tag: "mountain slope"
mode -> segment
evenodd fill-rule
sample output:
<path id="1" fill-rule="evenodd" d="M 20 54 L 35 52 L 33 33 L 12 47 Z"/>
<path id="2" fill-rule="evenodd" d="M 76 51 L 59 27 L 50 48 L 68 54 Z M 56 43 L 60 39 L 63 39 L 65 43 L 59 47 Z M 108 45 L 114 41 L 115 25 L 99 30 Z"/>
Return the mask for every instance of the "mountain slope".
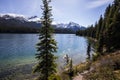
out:
<path id="1" fill-rule="evenodd" d="M 10 32 L 8 33 L 13 32 L 13 33 L 16 32 L 16 33 L 19 32 L 17 33 L 22 32 L 20 33 L 25 32 L 32 32 L 30 31 L 34 32 L 38 32 L 38 30 L 41 26 L 40 20 L 37 16 L 33 16 L 29 18 L 26 18 L 26 17 L 22 15 L 12 14 L 0 14 L 0 32 L 3 33 Z M 55 32 L 62 33 L 74 33 L 79 30 L 83 30 L 86 28 L 84 27 L 79 25 L 79 24 L 72 22 L 71 22 L 67 24 L 61 24 L 63 23 L 59 24 L 53 25 L 53 27 L 55 30 Z"/>
<path id="2" fill-rule="evenodd" d="M 57 28 L 67 29 L 72 31 L 75 32 L 79 30 L 83 30 L 87 29 L 83 26 L 80 26 L 79 24 L 72 22 L 71 22 L 67 24 L 60 23 L 62 24 L 57 24 L 56 27 Z"/>

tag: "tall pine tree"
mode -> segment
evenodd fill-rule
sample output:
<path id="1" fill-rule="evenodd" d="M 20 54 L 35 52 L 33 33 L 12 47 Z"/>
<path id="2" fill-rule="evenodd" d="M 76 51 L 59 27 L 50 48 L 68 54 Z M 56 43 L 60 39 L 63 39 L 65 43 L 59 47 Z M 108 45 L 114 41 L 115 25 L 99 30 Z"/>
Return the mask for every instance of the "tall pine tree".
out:
<path id="1" fill-rule="evenodd" d="M 53 53 L 55 53 L 57 48 L 56 46 L 56 42 L 53 37 L 53 29 L 51 25 L 52 20 L 51 16 L 52 16 L 51 12 L 52 8 L 53 7 L 49 6 L 49 2 L 50 4 L 51 0 L 42 0 L 43 4 L 42 8 L 43 12 L 43 16 L 41 18 L 42 28 L 40 29 L 39 40 L 38 44 L 37 45 L 37 51 L 36 58 L 38 61 L 37 66 L 36 64 L 34 71 L 32 72 L 38 72 L 39 74 L 39 76 L 37 80 L 48 80 L 49 76 L 50 76 L 56 72 L 56 68 L 55 57 Z"/>
<path id="2" fill-rule="evenodd" d="M 110 46 L 110 50 L 114 51 L 115 50 L 120 49 L 120 43 L 119 45 L 120 37 L 120 0 L 115 0 L 113 5 L 114 13 L 112 20 L 112 22 L 109 27 L 108 30 L 109 35 L 108 36 L 108 40 L 111 45 L 108 46 Z M 112 42 L 112 43 L 111 44 L 111 42 Z"/>
<path id="3" fill-rule="evenodd" d="M 120 20 L 119 22 L 120 16 L 119 18 L 120 12 L 120 0 L 114 0 L 114 2 L 111 7 L 110 10 L 108 18 L 108 21 L 105 22 L 109 25 L 106 25 L 106 38 L 105 43 L 107 52 L 110 52 L 120 48 L 119 42 L 120 38 L 119 40 L 120 34 Z"/>
<path id="4" fill-rule="evenodd" d="M 99 21 L 98 22 L 98 23 L 96 35 L 96 39 L 99 39 L 100 33 L 102 27 L 103 19 L 101 14 Z"/>

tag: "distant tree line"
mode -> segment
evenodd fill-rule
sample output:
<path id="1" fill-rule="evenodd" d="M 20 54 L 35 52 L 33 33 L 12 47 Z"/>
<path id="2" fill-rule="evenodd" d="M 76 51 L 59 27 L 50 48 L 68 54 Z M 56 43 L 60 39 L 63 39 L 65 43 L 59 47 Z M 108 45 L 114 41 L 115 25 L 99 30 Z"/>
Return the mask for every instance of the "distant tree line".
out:
<path id="1" fill-rule="evenodd" d="M 75 34 L 75 31 L 74 31 L 70 29 L 60 28 L 56 28 L 55 31 L 55 33 L 59 33 L 70 34 Z"/>
<path id="2" fill-rule="evenodd" d="M 120 49 L 120 0 L 114 0 L 113 4 L 109 5 L 106 9 L 103 17 L 102 15 L 101 15 L 99 20 L 94 24 L 96 25 L 92 25 L 90 26 L 85 30 L 81 30 L 76 32 L 76 35 L 83 36 L 91 37 L 96 39 L 97 41 L 97 52 L 101 53 L 102 55 L 105 52 L 110 52 L 115 51 Z"/>
<path id="3" fill-rule="evenodd" d="M 7 27 L 5 25 L 4 27 L 0 27 L 0 33 L 37 33 L 38 32 L 38 28 L 25 27 L 17 27 L 13 26 L 9 27 L 11 26 Z"/>
<path id="4" fill-rule="evenodd" d="M 38 33 L 40 28 L 41 27 L 22 27 L 24 26 L 18 27 L 14 26 L 10 25 L 12 26 L 0 26 L 0 33 Z M 62 33 L 71 34 L 76 33 L 70 29 L 59 28 L 55 28 L 54 34 L 55 33 Z"/>

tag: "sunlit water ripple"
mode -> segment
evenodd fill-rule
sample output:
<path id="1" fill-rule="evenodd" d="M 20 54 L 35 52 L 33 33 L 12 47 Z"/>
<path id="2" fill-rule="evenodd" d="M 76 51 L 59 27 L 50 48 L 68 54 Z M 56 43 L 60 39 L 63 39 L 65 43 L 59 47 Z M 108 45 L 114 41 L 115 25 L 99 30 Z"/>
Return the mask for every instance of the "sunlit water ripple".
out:
<path id="1" fill-rule="evenodd" d="M 29 64 L 36 62 L 35 56 L 36 50 L 35 45 L 38 41 L 38 34 L 0 34 L 0 69 L 6 67 L 11 66 L 15 65 L 13 66 L 24 64 Z M 64 62 L 63 57 L 66 53 L 67 54 L 73 59 L 73 64 L 77 64 L 81 62 L 85 61 L 86 57 L 86 46 L 87 48 L 86 38 L 82 37 L 75 36 L 74 34 L 54 34 L 54 37 L 57 42 L 58 50 L 58 52 L 54 54 L 59 57 L 57 61 L 58 64 L 63 64 Z"/>

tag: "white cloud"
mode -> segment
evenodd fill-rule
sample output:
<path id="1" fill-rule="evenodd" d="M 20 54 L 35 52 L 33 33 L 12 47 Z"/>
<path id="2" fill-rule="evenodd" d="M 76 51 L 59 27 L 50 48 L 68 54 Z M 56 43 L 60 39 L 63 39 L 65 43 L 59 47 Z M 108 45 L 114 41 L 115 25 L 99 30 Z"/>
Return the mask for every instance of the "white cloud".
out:
<path id="1" fill-rule="evenodd" d="M 111 3 L 113 0 L 94 0 L 92 1 L 87 4 L 87 8 L 90 9 L 99 7 L 104 5 L 107 4 Z"/>

